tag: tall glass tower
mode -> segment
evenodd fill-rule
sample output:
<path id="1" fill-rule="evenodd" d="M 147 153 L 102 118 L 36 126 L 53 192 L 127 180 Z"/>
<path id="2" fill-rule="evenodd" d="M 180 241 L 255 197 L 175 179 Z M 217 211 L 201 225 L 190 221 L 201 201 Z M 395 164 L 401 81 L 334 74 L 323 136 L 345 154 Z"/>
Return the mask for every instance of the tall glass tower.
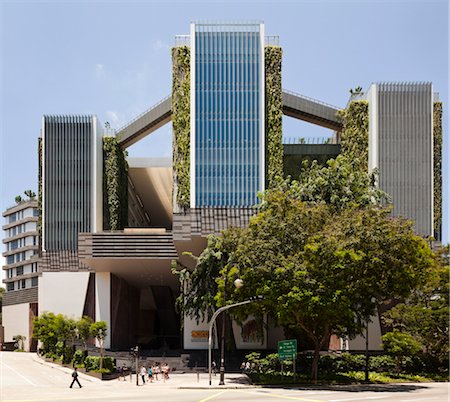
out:
<path id="1" fill-rule="evenodd" d="M 261 22 L 220 24 L 206 23 L 191 23 L 191 207 L 234 207 L 251 206 L 257 203 L 257 193 L 264 188 L 264 26 Z"/>

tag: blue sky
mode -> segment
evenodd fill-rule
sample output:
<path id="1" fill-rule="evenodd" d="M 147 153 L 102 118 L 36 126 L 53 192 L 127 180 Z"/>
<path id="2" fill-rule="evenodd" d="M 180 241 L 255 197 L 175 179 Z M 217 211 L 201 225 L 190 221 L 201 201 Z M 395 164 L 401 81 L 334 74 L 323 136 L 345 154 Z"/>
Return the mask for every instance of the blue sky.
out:
<path id="1" fill-rule="evenodd" d="M 283 51 L 283 87 L 340 107 L 346 106 L 349 89 L 359 85 L 366 89 L 373 81 L 432 81 L 445 106 L 444 123 L 444 241 L 449 243 L 449 169 L 450 161 L 448 123 L 448 2 L 443 1 L 358 1 L 222 2 L 80 1 L 46 1 L 2 1 L 1 6 L 1 191 L 0 206 L 2 211 L 14 203 L 14 197 L 29 188 L 37 191 L 37 141 L 43 114 L 97 114 L 102 122 L 108 122 L 116 129 L 169 94 L 171 90 L 170 48 L 176 34 L 188 34 L 190 20 L 264 20 L 267 35 L 279 35 Z M 171 129 L 168 125 L 130 149 L 130 156 L 170 156 Z M 284 118 L 284 136 L 325 136 L 331 134 L 325 130 Z"/>

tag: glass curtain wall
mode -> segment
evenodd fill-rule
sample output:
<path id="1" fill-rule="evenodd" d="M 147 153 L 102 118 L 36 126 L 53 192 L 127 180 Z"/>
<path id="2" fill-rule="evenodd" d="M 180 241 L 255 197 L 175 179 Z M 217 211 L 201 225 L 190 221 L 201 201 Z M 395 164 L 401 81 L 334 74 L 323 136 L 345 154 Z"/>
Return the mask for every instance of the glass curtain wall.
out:
<path id="1" fill-rule="evenodd" d="M 263 113 L 261 104 L 260 69 L 263 58 L 261 54 L 260 23 L 228 24 L 211 24 L 195 23 L 195 185 L 196 207 L 252 206 L 258 202 L 257 193 L 260 189 L 261 141 L 260 123 Z"/>

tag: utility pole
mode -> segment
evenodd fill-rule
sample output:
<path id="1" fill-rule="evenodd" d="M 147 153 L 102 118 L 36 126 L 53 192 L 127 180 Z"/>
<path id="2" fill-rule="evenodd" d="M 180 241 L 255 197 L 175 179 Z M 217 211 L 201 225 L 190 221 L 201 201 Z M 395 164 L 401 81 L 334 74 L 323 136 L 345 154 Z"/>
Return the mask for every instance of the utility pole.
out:
<path id="1" fill-rule="evenodd" d="M 369 382 L 369 338 L 368 323 L 368 319 L 366 322 L 365 347 L 365 382 Z"/>
<path id="2" fill-rule="evenodd" d="M 139 359 L 139 347 L 138 345 L 135 347 L 130 349 L 130 354 L 135 358 L 136 376 L 136 386 L 138 386 L 138 377 Z M 131 380 L 131 372 L 132 370 L 130 368 L 130 382 Z"/>
<path id="3" fill-rule="evenodd" d="M 212 356 L 211 352 L 212 344 L 212 329 L 216 319 L 218 315 L 222 312 L 226 310 L 234 307 L 243 305 L 254 302 L 263 300 L 265 298 L 262 296 L 254 296 L 249 299 L 242 302 L 237 303 L 221 307 L 214 313 L 211 319 L 209 324 L 208 341 L 208 363 L 209 381 L 209 385 L 212 386 L 212 372 L 211 368 Z"/>

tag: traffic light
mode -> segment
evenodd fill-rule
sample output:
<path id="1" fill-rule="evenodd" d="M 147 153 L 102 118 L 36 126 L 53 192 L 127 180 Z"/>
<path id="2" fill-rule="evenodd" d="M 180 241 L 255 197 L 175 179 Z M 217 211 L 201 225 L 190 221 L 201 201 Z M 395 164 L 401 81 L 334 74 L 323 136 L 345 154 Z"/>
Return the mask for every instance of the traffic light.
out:
<path id="1" fill-rule="evenodd" d="M 139 357 L 139 346 L 137 346 L 135 347 L 130 349 L 130 355 L 132 355 L 134 357 Z"/>

